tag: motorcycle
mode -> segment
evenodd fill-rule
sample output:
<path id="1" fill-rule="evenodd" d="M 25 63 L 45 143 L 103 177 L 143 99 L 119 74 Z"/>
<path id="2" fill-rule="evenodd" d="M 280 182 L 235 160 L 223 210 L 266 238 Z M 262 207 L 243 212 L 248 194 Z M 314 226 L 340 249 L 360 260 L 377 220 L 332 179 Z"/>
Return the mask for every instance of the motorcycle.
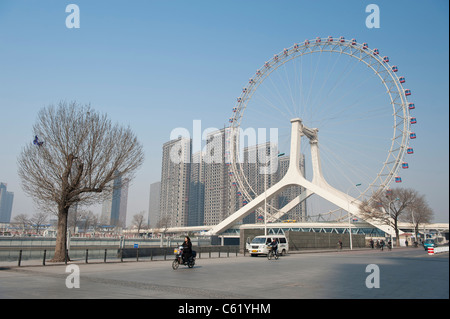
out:
<path id="1" fill-rule="evenodd" d="M 195 264 L 196 252 L 192 250 L 192 253 L 188 260 L 183 260 L 183 246 L 179 246 L 179 247 L 174 249 L 175 258 L 172 263 L 172 267 L 174 270 L 178 269 L 179 265 L 186 265 L 190 268 L 193 268 Z"/>

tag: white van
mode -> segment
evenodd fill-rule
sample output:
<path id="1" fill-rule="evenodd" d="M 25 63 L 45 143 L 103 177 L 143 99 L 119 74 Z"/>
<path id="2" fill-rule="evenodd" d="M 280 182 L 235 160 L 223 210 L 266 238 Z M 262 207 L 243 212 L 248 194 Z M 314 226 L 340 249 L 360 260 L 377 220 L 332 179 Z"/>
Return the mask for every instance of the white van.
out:
<path id="1" fill-rule="evenodd" d="M 287 238 L 283 235 L 270 235 L 264 236 L 255 236 L 251 242 L 247 241 L 246 248 L 251 255 L 254 256 L 261 254 L 267 255 L 268 253 L 267 245 L 272 242 L 273 239 L 276 239 L 278 243 L 278 254 L 285 255 L 288 251 L 288 243 Z"/>

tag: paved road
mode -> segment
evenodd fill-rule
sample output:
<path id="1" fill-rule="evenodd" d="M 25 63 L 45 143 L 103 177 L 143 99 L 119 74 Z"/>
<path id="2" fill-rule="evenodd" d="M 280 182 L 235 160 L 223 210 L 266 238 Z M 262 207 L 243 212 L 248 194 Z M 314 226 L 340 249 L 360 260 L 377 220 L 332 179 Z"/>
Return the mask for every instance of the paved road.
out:
<path id="1" fill-rule="evenodd" d="M 355 299 L 392 298 L 409 299 L 414 298 L 449 299 L 449 262 L 448 253 L 430 256 L 422 249 L 407 248 L 388 251 L 366 250 L 320 253 L 294 254 L 270 261 L 263 257 L 241 257 L 198 259 L 195 267 L 191 269 L 182 266 L 176 271 L 172 270 L 170 261 L 153 261 L 114 263 L 78 264 L 80 272 L 80 288 L 67 289 L 66 280 L 76 274 L 68 271 L 65 265 L 22 267 L 0 267 L 0 298 L 59 298 L 70 299 L 93 298 L 223 299 L 311 299 L 332 298 Z M 379 271 L 379 288 L 367 288 L 366 281 L 373 285 L 377 283 L 373 269 L 366 273 L 367 265 L 376 265 Z M 75 280 L 68 280 L 69 284 L 75 283 Z"/>

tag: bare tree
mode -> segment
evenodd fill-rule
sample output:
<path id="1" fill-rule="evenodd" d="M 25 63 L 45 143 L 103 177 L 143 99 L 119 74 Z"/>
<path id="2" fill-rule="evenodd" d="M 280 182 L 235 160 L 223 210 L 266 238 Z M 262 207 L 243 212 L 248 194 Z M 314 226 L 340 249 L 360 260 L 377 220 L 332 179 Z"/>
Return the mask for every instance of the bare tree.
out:
<path id="1" fill-rule="evenodd" d="M 37 212 L 31 217 L 30 222 L 33 228 L 34 227 L 36 230 L 36 234 L 39 234 L 40 230 L 40 228 L 46 224 L 48 220 L 48 213 L 44 212 Z"/>
<path id="2" fill-rule="evenodd" d="M 97 113 L 88 105 L 82 106 L 74 102 L 70 103 L 60 102 L 58 106 L 51 105 L 39 111 L 36 123 L 33 128 L 36 143 L 31 143 L 25 146 L 18 158 L 18 173 L 22 182 L 22 188 L 42 208 L 56 212 L 58 218 L 56 246 L 53 261 L 64 261 L 66 254 L 67 220 L 69 208 L 76 203 L 87 205 L 100 202 L 105 194 L 112 191 L 112 180 L 118 175 L 124 178 L 132 179 L 136 170 L 142 165 L 144 158 L 142 147 L 130 128 L 123 128 L 117 124 L 113 125 L 106 115 Z"/>
<path id="3" fill-rule="evenodd" d="M 141 211 L 140 213 L 133 216 L 132 224 L 137 227 L 137 233 L 139 237 L 140 228 L 141 229 L 144 223 L 145 216 L 144 218 L 145 211 Z"/>
<path id="4" fill-rule="evenodd" d="M 166 233 L 167 232 L 170 220 L 170 217 L 168 216 L 163 216 L 165 217 L 161 217 L 157 223 L 154 232 L 156 233 L 160 233 L 164 236 Z"/>
<path id="5" fill-rule="evenodd" d="M 401 215 L 405 213 L 407 209 L 414 207 L 419 196 L 418 192 L 412 189 L 398 188 L 386 191 L 380 191 L 374 194 L 369 201 L 365 201 L 361 204 L 360 209 L 365 219 L 381 222 L 392 227 L 396 234 L 396 238 L 399 238 L 399 230 L 398 225 Z M 397 241 L 397 245 L 399 245 L 399 241 Z"/>
<path id="6" fill-rule="evenodd" d="M 20 226 L 22 230 L 22 234 L 24 233 L 27 226 L 30 222 L 30 218 L 25 214 L 20 214 L 16 216 L 15 216 L 13 220 L 13 223 L 19 225 L 21 225 Z"/>
<path id="7" fill-rule="evenodd" d="M 423 196 L 418 196 L 414 204 L 407 209 L 406 213 L 402 216 L 402 220 L 412 223 L 414 226 L 414 230 L 416 241 L 418 237 L 419 229 L 420 225 L 431 222 L 434 214 L 432 210 L 429 206 L 427 200 L 426 202 L 425 196 L 421 195 Z"/>

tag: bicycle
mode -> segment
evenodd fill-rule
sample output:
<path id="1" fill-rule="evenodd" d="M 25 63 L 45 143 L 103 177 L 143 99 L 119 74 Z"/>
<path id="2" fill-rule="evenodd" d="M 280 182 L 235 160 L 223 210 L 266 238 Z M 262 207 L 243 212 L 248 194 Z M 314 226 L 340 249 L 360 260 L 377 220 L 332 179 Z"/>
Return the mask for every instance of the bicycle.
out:
<path id="1" fill-rule="evenodd" d="M 268 260 L 271 260 L 272 256 L 273 257 L 276 259 L 274 260 L 278 260 L 279 256 L 277 251 L 277 253 L 274 253 L 274 251 L 272 247 L 273 246 L 267 246 L 268 252 L 267 256 Z"/>

